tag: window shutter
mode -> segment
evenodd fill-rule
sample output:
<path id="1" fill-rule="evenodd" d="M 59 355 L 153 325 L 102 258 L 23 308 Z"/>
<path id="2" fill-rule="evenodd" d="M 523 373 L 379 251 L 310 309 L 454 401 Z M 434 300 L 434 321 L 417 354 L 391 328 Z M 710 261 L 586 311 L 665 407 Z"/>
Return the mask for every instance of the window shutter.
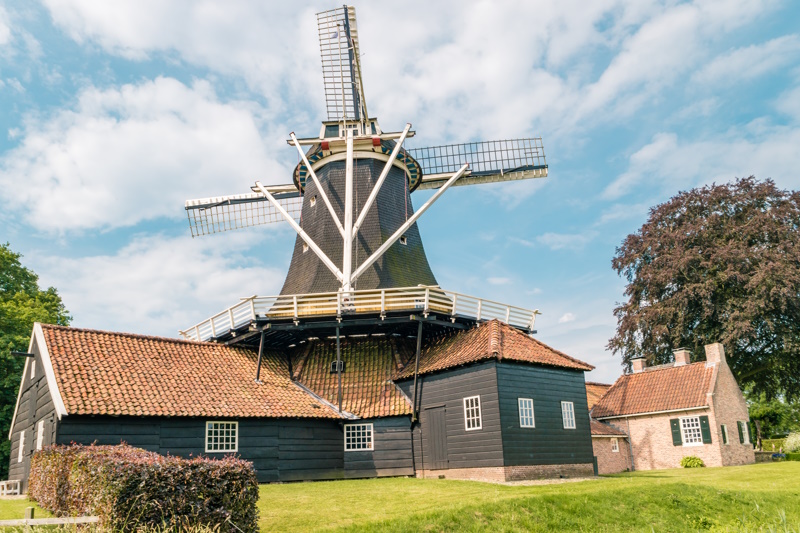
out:
<path id="1" fill-rule="evenodd" d="M 743 426 L 741 421 L 737 421 L 737 426 L 739 435 L 739 439 L 740 443 L 744 444 L 744 439 Z"/>
<path id="2" fill-rule="evenodd" d="M 679 446 L 683 445 L 680 425 L 680 419 L 670 419 L 670 424 L 672 433 L 673 443 L 674 446 Z"/>
<path id="3" fill-rule="evenodd" d="M 725 425 L 721 425 L 721 431 L 723 442 L 723 444 L 728 444 L 728 441 L 727 428 Z"/>
<path id="4" fill-rule="evenodd" d="M 702 440 L 704 444 L 708 444 L 712 443 L 711 433 L 710 431 L 709 420 L 708 416 L 703 415 L 699 417 L 701 432 L 702 436 Z"/>

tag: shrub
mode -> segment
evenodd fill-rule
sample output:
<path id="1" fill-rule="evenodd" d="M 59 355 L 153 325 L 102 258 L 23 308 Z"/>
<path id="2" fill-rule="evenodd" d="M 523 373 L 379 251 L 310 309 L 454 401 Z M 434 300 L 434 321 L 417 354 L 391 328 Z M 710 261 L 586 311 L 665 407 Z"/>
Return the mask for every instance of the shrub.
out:
<path id="1" fill-rule="evenodd" d="M 800 432 L 795 432 L 788 435 L 784 442 L 784 451 L 788 453 L 800 452 Z"/>
<path id="2" fill-rule="evenodd" d="M 49 465 L 49 471 L 62 475 L 68 470 L 67 481 L 59 481 L 67 488 L 64 497 L 54 498 L 45 490 L 30 496 L 53 513 L 75 515 L 94 514 L 100 517 L 102 526 L 114 531 L 135 531 L 142 528 L 186 530 L 207 526 L 223 531 L 257 531 L 258 486 L 252 463 L 231 457 L 218 460 L 203 458 L 185 459 L 161 455 L 124 445 L 116 446 L 57 446 L 47 450 L 53 457 L 32 462 L 39 470 L 36 475 L 44 478 L 43 465 Z M 39 493 L 45 496 L 43 501 L 38 500 Z"/>
<path id="3" fill-rule="evenodd" d="M 681 459 L 680 463 L 681 467 L 686 468 L 695 468 L 706 467 L 702 459 L 696 456 L 686 456 Z"/>
<path id="4" fill-rule="evenodd" d="M 31 459 L 31 467 L 28 484 L 28 495 L 42 506 L 58 516 L 68 515 L 68 502 L 70 490 L 69 477 L 72 464 L 80 449 L 78 446 L 50 446 L 36 452 Z"/>
<path id="5" fill-rule="evenodd" d="M 785 459 L 789 461 L 800 461 L 800 453 L 786 453 L 788 454 L 783 454 L 785 455 Z"/>

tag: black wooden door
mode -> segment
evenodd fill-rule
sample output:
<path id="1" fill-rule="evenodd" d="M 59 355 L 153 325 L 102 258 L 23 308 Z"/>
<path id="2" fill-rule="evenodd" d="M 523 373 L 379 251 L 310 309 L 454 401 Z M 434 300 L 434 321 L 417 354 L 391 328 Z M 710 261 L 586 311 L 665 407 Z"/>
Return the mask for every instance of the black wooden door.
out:
<path id="1" fill-rule="evenodd" d="M 442 407 L 432 408 L 427 410 L 429 456 L 430 462 L 428 468 L 433 469 L 448 469 L 447 452 L 446 413 L 446 409 L 443 405 Z"/>

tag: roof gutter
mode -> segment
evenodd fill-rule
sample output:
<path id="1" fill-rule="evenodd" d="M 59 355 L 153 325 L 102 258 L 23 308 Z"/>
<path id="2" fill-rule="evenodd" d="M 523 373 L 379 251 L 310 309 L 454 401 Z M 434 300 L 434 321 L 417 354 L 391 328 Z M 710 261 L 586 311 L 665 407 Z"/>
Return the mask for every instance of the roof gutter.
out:
<path id="1" fill-rule="evenodd" d="M 700 406 L 683 408 L 670 410 L 636 413 L 629 414 L 623 415 L 618 415 L 601 417 L 593 416 L 597 420 L 603 420 L 635 417 L 651 415 L 672 413 L 679 412 L 696 410 L 707 409 L 711 407 L 708 405 L 703 405 L 705 406 Z"/>

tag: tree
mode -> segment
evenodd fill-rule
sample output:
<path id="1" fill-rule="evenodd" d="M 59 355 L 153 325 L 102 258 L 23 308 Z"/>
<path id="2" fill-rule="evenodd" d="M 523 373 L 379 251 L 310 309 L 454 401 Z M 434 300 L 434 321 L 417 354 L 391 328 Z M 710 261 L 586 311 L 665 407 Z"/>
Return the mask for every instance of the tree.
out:
<path id="1" fill-rule="evenodd" d="M 20 263 L 20 254 L 14 253 L 7 243 L 0 246 L 0 479 L 7 479 L 9 462 L 10 442 L 7 438 L 16 402 L 23 367 L 25 362 L 23 357 L 10 355 L 11 351 L 27 351 L 34 322 L 40 322 L 67 325 L 71 319 L 56 290 L 51 287 L 42 291 L 38 285 L 38 276 Z"/>
<path id="2" fill-rule="evenodd" d="M 762 438 L 772 438 L 785 435 L 800 428 L 800 405 L 789 403 L 778 397 L 768 400 L 765 394 L 753 394 L 748 391 L 746 393 L 749 415 L 755 426 L 757 439 L 755 444 L 757 449 L 762 449 Z"/>
<path id="3" fill-rule="evenodd" d="M 722 185 L 712 185 L 681 192 L 665 203 L 651 208 L 647 222 L 635 233 L 626 237 L 612 261 L 613 268 L 628 281 L 625 291 L 627 301 L 616 306 L 617 329 L 607 346 L 622 357 L 622 365 L 629 369 L 631 357 L 644 355 L 650 365 L 672 362 L 671 349 L 687 347 L 699 359 L 705 344 L 722 341 L 731 368 L 740 385 L 771 399 L 782 396 L 791 401 L 800 391 L 800 193 L 778 189 L 771 180 L 758 181 L 753 176 Z"/>

